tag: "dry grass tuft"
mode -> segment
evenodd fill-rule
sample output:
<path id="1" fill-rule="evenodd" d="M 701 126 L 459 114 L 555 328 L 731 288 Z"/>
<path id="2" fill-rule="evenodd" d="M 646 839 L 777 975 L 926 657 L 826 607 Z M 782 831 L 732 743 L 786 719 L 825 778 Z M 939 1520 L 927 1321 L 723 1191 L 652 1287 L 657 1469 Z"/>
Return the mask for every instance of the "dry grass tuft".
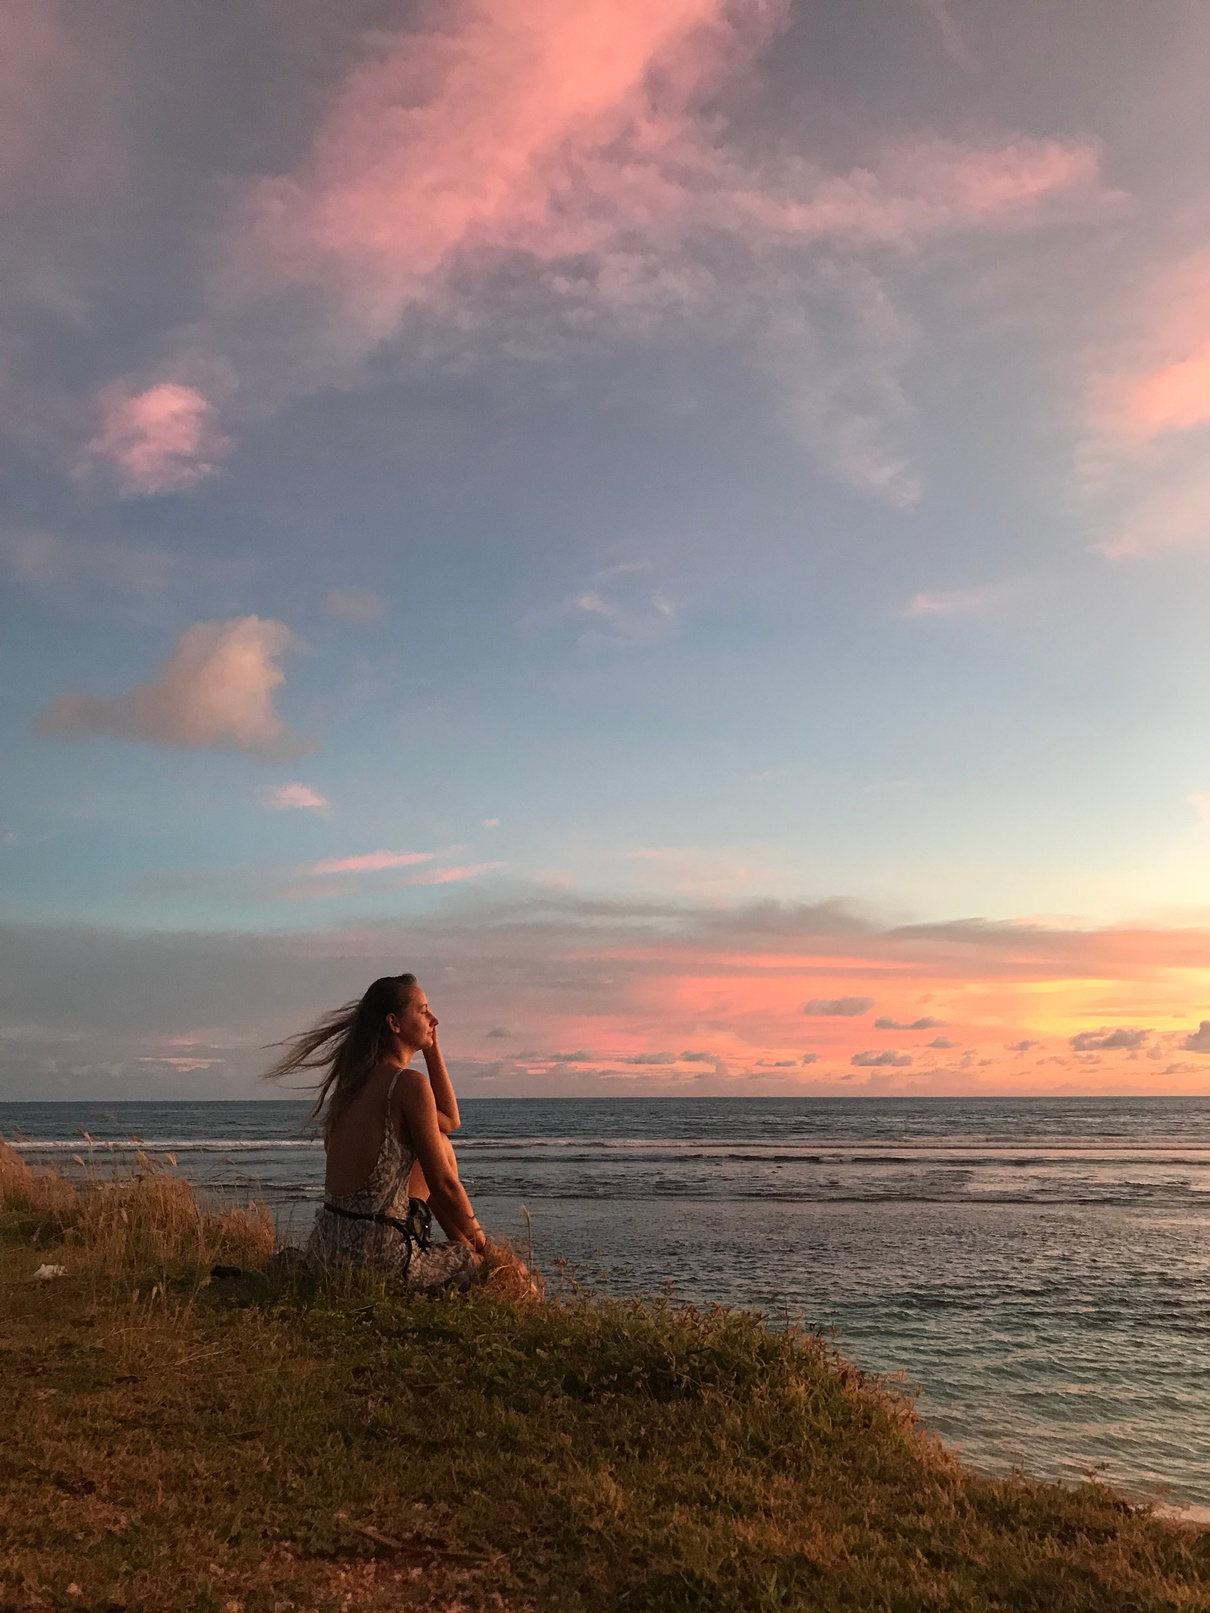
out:
<path id="1" fill-rule="evenodd" d="M 206 1267 L 220 1260 L 248 1266 L 262 1266 L 272 1253 L 276 1235 L 271 1213 L 263 1204 L 208 1210 L 199 1201 L 193 1186 L 144 1154 L 138 1154 L 134 1171 L 125 1175 L 104 1176 L 91 1169 L 79 1188 L 54 1169 L 32 1170 L 15 1150 L 0 1140 L 0 1206 L 35 1243 L 59 1242 L 84 1256 L 89 1269 L 114 1272 L 152 1265 Z"/>
<path id="2" fill-rule="evenodd" d="M 15 1149 L 0 1138 L 0 1209 L 13 1207 L 35 1214 L 57 1214 L 68 1211 L 76 1197 L 76 1189 L 59 1172 L 52 1169 L 33 1170 Z"/>
<path id="3" fill-rule="evenodd" d="M 202 1207 L 191 1184 L 143 1160 L 141 1169 L 131 1176 L 98 1182 L 77 1197 L 74 1218 L 66 1229 L 87 1248 L 96 1262 L 111 1270 L 146 1263 L 165 1264 L 183 1262 L 205 1266 L 221 1258 L 242 1265 L 261 1265 L 271 1255 L 276 1237 L 272 1215 L 263 1204 L 212 1211 Z"/>

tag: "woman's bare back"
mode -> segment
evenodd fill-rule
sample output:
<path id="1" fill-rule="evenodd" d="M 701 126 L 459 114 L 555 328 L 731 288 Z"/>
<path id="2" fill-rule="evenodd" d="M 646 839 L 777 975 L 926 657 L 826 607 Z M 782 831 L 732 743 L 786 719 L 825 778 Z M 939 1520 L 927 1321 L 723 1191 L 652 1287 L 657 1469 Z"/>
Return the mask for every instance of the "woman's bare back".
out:
<path id="1" fill-rule="evenodd" d="M 391 1126 L 406 1147 L 408 1141 L 397 1104 L 392 1103 L 388 1114 L 388 1093 L 399 1066 L 382 1063 L 372 1071 L 361 1090 L 338 1117 L 326 1139 L 325 1190 L 332 1195 L 343 1196 L 357 1191 L 367 1182 L 380 1156 L 387 1126 Z"/>

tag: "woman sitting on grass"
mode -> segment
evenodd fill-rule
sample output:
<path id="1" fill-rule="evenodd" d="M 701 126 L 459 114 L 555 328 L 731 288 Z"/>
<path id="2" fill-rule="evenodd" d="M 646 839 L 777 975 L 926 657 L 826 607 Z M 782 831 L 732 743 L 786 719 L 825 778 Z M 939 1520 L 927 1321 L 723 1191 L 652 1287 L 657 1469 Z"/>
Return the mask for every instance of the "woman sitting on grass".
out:
<path id="1" fill-rule="evenodd" d="M 302 1069 L 326 1069 L 310 1119 L 322 1118 L 326 1157 L 325 1198 L 304 1254 L 309 1266 L 319 1274 L 337 1265 L 370 1268 L 419 1290 L 469 1286 L 488 1244 L 460 1181 L 452 1147 L 445 1136 L 460 1126 L 458 1103 L 437 1041 L 438 1022 L 413 974 L 376 979 L 359 1002 L 330 1013 L 287 1045 L 287 1052 L 264 1076 L 275 1080 Z M 450 1241 L 432 1246 L 429 1241 L 430 1208 Z M 423 1052 L 428 1074 L 408 1068 L 417 1050 Z"/>

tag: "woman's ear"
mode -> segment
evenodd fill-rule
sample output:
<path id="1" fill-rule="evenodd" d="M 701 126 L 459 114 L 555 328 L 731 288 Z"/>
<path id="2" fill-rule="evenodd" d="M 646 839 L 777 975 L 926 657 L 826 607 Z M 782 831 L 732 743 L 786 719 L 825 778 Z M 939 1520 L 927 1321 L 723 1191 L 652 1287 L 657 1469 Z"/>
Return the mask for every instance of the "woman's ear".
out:
<path id="1" fill-rule="evenodd" d="M 392 1013 L 388 1013 L 385 1017 L 385 1021 L 390 1031 L 397 1036 L 401 1034 L 399 1022 L 397 1016 Z"/>

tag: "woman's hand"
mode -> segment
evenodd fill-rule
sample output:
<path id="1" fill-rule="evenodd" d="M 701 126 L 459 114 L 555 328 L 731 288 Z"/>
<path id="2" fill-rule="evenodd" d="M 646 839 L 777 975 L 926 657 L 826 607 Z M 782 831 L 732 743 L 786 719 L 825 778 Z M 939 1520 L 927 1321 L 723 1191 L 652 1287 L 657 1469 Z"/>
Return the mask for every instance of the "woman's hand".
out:
<path id="1" fill-rule="evenodd" d="M 455 1093 L 446 1068 L 438 1037 L 438 1019 L 431 1009 L 426 1010 L 430 1028 L 430 1034 L 422 1049 L 428 1075 L 440 1117 L 441 1128 L 443 1132 L 457 1131 L 460 1125 L 460 1116 Z"/>
<path id="2" fill-rule="evenodd" d="M 450 1241 L 461 1243 L 468 1248 L 478 1257 L 482 1257 L 488 1248 L 489 1240 L 476 1219 L 472 1224 L 461 1230 L 455 1235 L 450 1233 Z"/>

